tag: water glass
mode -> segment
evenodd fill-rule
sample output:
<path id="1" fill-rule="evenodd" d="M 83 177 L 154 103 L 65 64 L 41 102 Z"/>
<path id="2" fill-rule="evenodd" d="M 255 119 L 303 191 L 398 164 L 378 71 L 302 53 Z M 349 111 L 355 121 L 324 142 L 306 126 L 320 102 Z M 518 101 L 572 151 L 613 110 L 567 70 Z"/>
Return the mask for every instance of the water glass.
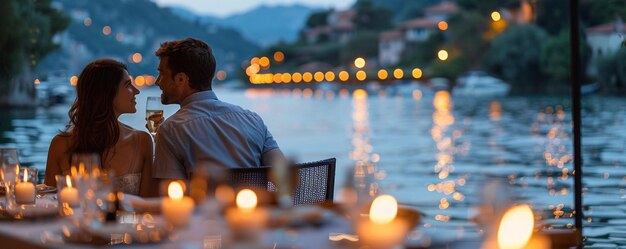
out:
<path id="1" fill-rule="evenodd" d="M 16 178 L 18 173 L 19 167 L 19 163 L 17 149 L 13 148 L 0 148 L 0 168 L 2 169 L 0 177 L 0 182 L 3 187 L 6 181 L 15 181 L 15 176 Z"/>
<path id="2" fill-rule="evenodd" d="M 146 107 L 146 115 L 147 127 L 152 136 L 156 136 L 156 133 L 159 125 L 162 121 L 163 117 L 163 106 L 161 102 L 161 98 L 157 96 L 151 96 L 147 98 Z"/>

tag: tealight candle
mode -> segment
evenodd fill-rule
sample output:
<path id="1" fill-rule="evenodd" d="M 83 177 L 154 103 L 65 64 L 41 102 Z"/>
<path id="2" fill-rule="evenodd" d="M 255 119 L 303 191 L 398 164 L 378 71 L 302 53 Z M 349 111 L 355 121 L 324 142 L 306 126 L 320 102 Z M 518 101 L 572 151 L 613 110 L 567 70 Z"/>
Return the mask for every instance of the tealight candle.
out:
<path id="1" fill-rule="evenodd" d="M 23 181 L 16 183 L 15 188 L 15 199 L 17 204 L 34 204 L 35 202 L 36 192 L 34 183 L 28 181 L 28 169 L 24 169 L 24 172 Z"/>
<path id="2" fill-rule="evenodd" d="M 194 201 L 189 197 L 184 196 L 182 184 L 176 181 L 172 181 L 168 186 L 168 196 L 170 197 L 163 198 L 161 209 L 166 221 L 176 227 L 182 227 L 187 226 L 194 207 Z"/>
<path id="3" fill-rule="evenodd" d="M 482 248 L 488 249 L 492 248 L 505 249 L 543 249 L 551 247 L 551 243 L 548 237 L 536 234 L 533 234 L 534 226 L 534 215 L 532 210 L 529 205 L 524 204 L 522 205 L 514 206 L 505 212 L 499 224 L 496 236 L 496 240 L 488 239 Z"/>
<path id="4" fill-rule="evenodd" d="M 356 231 L 359 236 L 359 240 L 364 244 L 374 247 L 385 248 L 389 248 L 402 243 L 405 235 L 409 227 L 407 222 L 396 217 L 397 213 L 397 203 L 394 197 L 387 195 L 383 195 L 376 198 L 373 202 L 370 209 L 369 219 L 364 219 L 359 221 L 356 228 Z"/>
<path id="5" fill-rule="evenodd" d="M 72 186 L 71 180 L 69 175 L 66 175 L 66 187 L 64 187 L 60 193 L 59 198 L 59 199 L 61 203 L 66 203 L 71 207 L 75 207 L 79 206 L 80 201 L 79 200 L 79 194 L 77 189 Z"/>
<path id="6" fill-rule="evenodd" d="M 256 239 L 258 236 L 258 232 L 265 224 L 267 217 L 265 210 L 256 207 L 258 202 L 256 194 L 251 189 L 242 189 L 236 196 L 236 207 L 227 209 L 226 216 L 229 225 L 234 236 L 239 239 Z"/>

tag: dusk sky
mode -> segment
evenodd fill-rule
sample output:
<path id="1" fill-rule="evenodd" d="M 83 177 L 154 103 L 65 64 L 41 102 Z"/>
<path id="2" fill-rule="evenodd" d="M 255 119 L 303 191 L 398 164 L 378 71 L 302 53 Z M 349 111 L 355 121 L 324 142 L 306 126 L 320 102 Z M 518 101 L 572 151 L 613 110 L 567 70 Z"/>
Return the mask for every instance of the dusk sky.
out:
<path id="1" fill-rule="evenodd" d="M 243 12 L 262 5 L 268 5 L 272 6 L 277 5 L 285 5 L 298 3 L 310 6 L 326 7 L 324 8 L 332 7 L 340 9 L 344 9 L 353 4 L 355 0 L 153 0 L 160 6 L 178 6 L 185 7 L 199 14 L 207 14 L 222 17 Z"/>

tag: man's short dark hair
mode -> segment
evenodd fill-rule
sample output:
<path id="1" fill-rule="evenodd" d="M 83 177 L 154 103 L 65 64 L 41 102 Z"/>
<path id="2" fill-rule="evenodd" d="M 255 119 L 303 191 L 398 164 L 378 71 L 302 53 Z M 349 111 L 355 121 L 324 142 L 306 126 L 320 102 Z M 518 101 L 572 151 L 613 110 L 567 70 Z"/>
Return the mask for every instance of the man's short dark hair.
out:
<path id="1" fill-rule="evenodd" d="M 186 38 L 186 39 L 170 41 L 162 43 L 160 47 L 154 54 L 162 59 L 168 57 L 168 66 L 172 73 L 172 77 L 181 72 L 185 73 L 189 78 L 190 85 L 193 89 L 201 91 L 206 90 L 211 90 L 212 80 L 214 76 L 216 67 L 216 61 L 211 48 L 208 44 L 200 40 L 193 38 Z"/>

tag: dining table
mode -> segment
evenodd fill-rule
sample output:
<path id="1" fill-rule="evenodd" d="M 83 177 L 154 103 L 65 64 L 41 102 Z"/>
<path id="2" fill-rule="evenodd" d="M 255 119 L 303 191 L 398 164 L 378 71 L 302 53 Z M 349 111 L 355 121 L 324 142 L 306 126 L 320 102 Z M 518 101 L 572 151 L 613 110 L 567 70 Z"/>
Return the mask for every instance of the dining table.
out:
<path id="1" fill-rule="evenodd" d="M 111 240 L 99 244 L 70 241 L 64 234 L 64 229 L 82 218 L 75 216 L 61 216 L 55 215 L 44 217 L 25 219 L 11 219 L 6 217 L 0 218 L 0 248 L 96 248 L 113 245 L 122 248 L 178 248 L 191 249 L 198 248 L 207 249 L 230 248 L 362 248 L 350 220 L 334 211 L 323 210 L 322 220 L 314 222 L 297 222 L 261 229 L 257 239 L 250 241 L 239 241 L 235 239 L 224 216 L 220 212 L 208 214 L 205 207 L 197 206 L 186 226 L 173 229 L 157 242 L 145 243 L 126 240 L 122 237 L 111 236 Z M 480 248 L 480 241 L 437 241 L 437 231 L 422 231 L 418 225 L 407 234 L 405 241 L 401 247 L 408 248 Z M 136 220 L 143 213 L 131 211 L 119 211 L 117 222 L 126 222 Z M 55 198 L 55 193 L 46 198 Z M 154 214 L 158 221 L 160 214 Z M 294 210 L 306 207 L 293 207 Z M 5 200 L 0 197 L 0 204 Z"/>

